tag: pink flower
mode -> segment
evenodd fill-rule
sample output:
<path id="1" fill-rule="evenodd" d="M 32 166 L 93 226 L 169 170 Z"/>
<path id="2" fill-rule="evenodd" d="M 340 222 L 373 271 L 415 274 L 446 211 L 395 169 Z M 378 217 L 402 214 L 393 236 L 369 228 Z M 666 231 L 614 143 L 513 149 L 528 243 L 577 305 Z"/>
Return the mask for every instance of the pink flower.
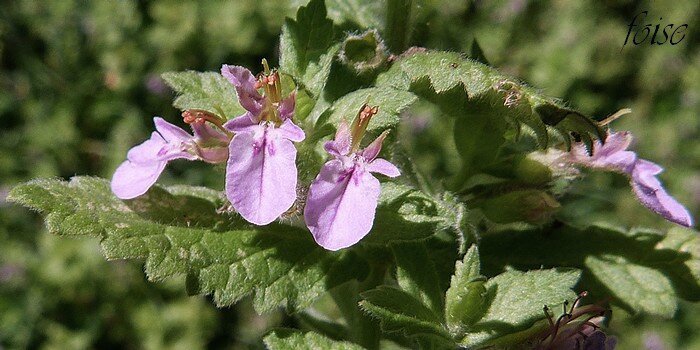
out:
<path id="1" fill-rule="evenodd" d="M 596 169 L 601 169 L 623 173 L 629 176 L 632 188 L 641 203 L 651 210 L 672 222 L 688 227 L 692 226 L 692 218 L 686 208 L 668 194 L 656 176 L 663 171 L 662 167 L 652 162 L 638 158 L 634 152 L 627 150 L 632 141 L 632 135 L 628 132 L 610 132 L 604 145 L 597 141 L 594 145 L 592 155 L 589 155 L 584 145 L 580 144 L 574 146 L 570 154 L 569 161 Z"/>
<path id="2" fill-rule="evenodd" d="M 370 232 L 372 228 L 380 191 L 380 182 L 370 173 L 378 173 L 391 177 L 397 177 L 401 173 L 391 162 L 377 157 L 388 132 L 383 133 L 363 150 L 358 150 L 359 143 L 371 116 L 377 113 L 377 108 L 363 107 L 351 130 L 345 122 L 340 125 L 335 136 L 335 140 L 325 143 L 325 150 L 335 158 L 326 163 L 310 187 L 304 214 L 305 221 L 316 242 L 326 249 L 334 251 L 354 245 Z"/>
<path id="3" fill-rule="evenodd" d="M 203 120 L 214 117 L 200 111 L 187 111 L 182 114 L 187 122 L 189 120 L 195 136 L 159 117 L 154 118 L 156 131 L 152 133 L 150 138 L 141 144 L 132 148 L 127 155 L 127 159 L 116 169 L 111 182 L 111 190 L 119 199 L 131 199 L 142 195 L 155 183 L 169 161 L 176 159 L 201 160 L 212 163 L 219 163 L 225 161 L 228 156 L 227 146 L 230 137 L 224 132 L 214 129 Z"/>
<path id="4" fill-rule="evenodd" d="M 229 146 L 229 155 L 226 178 L 226 194 L 234 209 L 240 213 L 244 219 L 254 224 L 265 225 L 275 220 L 292 206 L 296 199 L 297 171 L 295 163 L 297 151 L 292 142 L 299 142 L 305 139 L 304 131 L 292 122 L 295 100 L 294 93 L 282 100 L 281 95 L 281 87 L 278 74 L 267 69 L 265 74 L 256 79 L 249 70 L 239 66 L 223 65 L 221 72 L 236 88 L 241 105 L 246 109 L 246 113 L 227 122 L 224 127 L 235 134 Z M 264 88 L 264 96 L 258 92 L 259 88 Z"/>

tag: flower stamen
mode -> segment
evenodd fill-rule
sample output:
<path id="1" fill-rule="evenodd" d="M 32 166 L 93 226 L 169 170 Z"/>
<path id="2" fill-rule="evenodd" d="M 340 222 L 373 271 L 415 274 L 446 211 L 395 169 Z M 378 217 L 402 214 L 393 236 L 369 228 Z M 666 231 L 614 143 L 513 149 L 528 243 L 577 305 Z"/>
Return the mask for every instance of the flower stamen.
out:
<path id="1" fill-rule="evenodd" d="M 223 126 L 223 122 L 221 118 L 209 112 L 202 110 L 192 109 L 182 112 L 183 121 L 188 124 L 202 124 L 206 122 L 209 122 L 216 126 L 225 133 L 230 136 L 233 134 Z"/>
<path id="2" fill-rule="evenodd" d="M 372 117 L 377 114 L 379 110 L 379 106 L 369 106 L 366 102 L 360 109 L 352 125 L 351 130 L 351 152 L 354 153 L 359 149 L 360 143 L 366 131 L 368 125 Z"/>

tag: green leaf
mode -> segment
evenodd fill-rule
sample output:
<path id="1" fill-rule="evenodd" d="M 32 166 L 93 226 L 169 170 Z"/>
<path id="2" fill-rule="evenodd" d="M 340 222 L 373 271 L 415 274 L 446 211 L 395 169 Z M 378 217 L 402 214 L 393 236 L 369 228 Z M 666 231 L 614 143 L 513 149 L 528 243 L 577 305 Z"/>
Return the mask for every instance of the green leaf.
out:
<path id="1" fill-rule="evenodd" d="M 204 110 L 221 116 L 227 119 L 233 118 L 243 113 L 243 108 L 239 105 L 237 95 L 234 87 L 221 74 L 214 72 L 204 72 L 187 71 L 183 72 L 171 72 L 163 73 L 162 77 L 166 82 L 178 95 L 172 105 L 181 110 L 196 109 Z"/>
<path id="2" fill-rule="evenodd" d="M 669 279 L 664 276 L 662 272 L 649 267 L 641 266 L 630 262 L 623 257 L 611 255 L 602 255 L 598 256 L 590 256 L 585 259 L 586 266 L 598 281 L 614 281 L 614 283 L 605 283 L 616 299 L 620 298 L 634 309 L 667 317 L 672 317 L 675 313 L 677 305 L 676 296 Z"/>
<path id="3" fill-rule="evenodd" d="M 670 231 L 666 236 L 653 232 L 634 230 L 629 232 L 618 228 L 593 226 L 585 228 L 564 226 L 554 229 L 494 232 L 484 236 L 480 246 L 486 260 L 481 262 L 488 265 L 490 269 L 500 269 L 507 265 L 523 268 L 566 266 L 578 268 L 587 272 L 579 288 L 591 291 L 594 298 L 613 297 L 612 302 L 632 312 L 642 312 L 667 317 L 674 316 L 678 297 L 695 301 L 700 297 L 700 241 L 695 230 L 677 228 Z"/>
<path id="4" fill-rule="evenodd" d="M 359 29 L 382 28 L 384 21 L 385 7 L 381 1 L 367 0 L 327 0 L 328 15 L 336 24 L 341 25 L 351 23 Z"/>
<path id="5" fill-rule="evenodd" d="M 664 273 L 670 275 L 675 286 L 680 286 L 675 288 L 682 297 L 697 302 L 700 298 L 700 236 L 697 230 L 675 226 L 667 232 L 666 236 L 654 247 L 659 250 L 670 250 L 676 252 L 679 259 L 674 262 L 669 262 L 665 267 Z"/>
<path id="6" fill-rule="evenodd" d="M 379 106 L 379 112 L 371 120 L 367 128 L 368 132 L 375 132 L 394 127 L 399 121 L 399 114 L 406 108 L 416 101 L 417 97 L 413 94 L 409 92 L 385 87 L 382 88 L 374 87 L 357 90 L 346 95 L 334 102 L 330 109 L 331 111 L 327 121 L 333 125 L 338 125 L 342 120 L 346 120 L 349 124 L 353 120 L 363 104 L 367 103 L 373 106 Z M 372 140 L 366 140 L 367 143 Z"/>
<path id="7" fill-rule="evenodd" d="M 297 330 L 283 329 L 272 331 L 269 335 L 264 337 L 264 342 L 267 348 L 271 350 L 302 350 L 306 349 L 311 350 L 319 349 L 340 350 L 361 350 L 365 348 L 355 344 L 345 341 L 337 341 L 326 337 L 320 334 L 313 332 L 302 332 Z"/>
<path id="8" fill-rule="evenodd" d="M 481 319 L 471 326 L 460 342 L 461 347 L 480 347 L 495 341 L 501 337 L 527 329 L 537 321 L 544 318 L 543 307 L 562 304 L 566 300 L 573 300 L 576 294 L 571 290 L 580 278 L 580 271 L 574 270 L 567 271 L 555 269 L 548 270 L 537 270 L 522 272 L 513 270 L 505 272 L 489 280 L 485 284 L 488 308 Z"/>
<path id="9" fill-rule="evenodd" d="M 450 220 L 454 213 L 450 212 L 437 201 L 429 196 L 408 186 L 391 182 L 382 183 L 381 192 L 372 231 L 362 240 L 362 244 L 379 244 L 383 245 L 389 242 L 400 241 L 412 241 L 425 239 L 453 224 Z"/>
<path id="10" fill-rule="evenodd" d="M 44 213 L 50 233 L 62 235 L 86 235 L 99 237 L 105 256 L 109 259 L 145 259 L 145 270 L 149 280 L 160 280 L 176 275 L 186 274 L 189 291 L 199 293 L 212 294 L 218 306 L 230 305 L 247 295 L 254 294 L 254 306 L 258 312 L 268 312 L 284 302 L 292 310 L 306 308 L 319 296 L 331 288 L 354 278 L 363 278 L 366 273 L 366 264 L 351 252 L 331 253 L 317 246 L 306 230 L 286 225 L 276 224 L 260 227 L 246 225 L 239 217 L 217 212 L 224 202 L 220 193 L 209 189 L 178 187 L 171 190 L 156 186 L 143 196 L 129 201 L 121 201 L 114 197 L 106 180 L 88 177 L 75 177 L 69 182 L 54 179 L 33 181 L 13 188 L 8 199 Z"/>
<path id="11" fill-rule="evenodd" d="M 293 76 L 315 95 L 319 93 L 327 77 L 333 57 L 338 49 L 337 45 L 329 51 L 334 35 L 334 26 L 332 21 L 326 17 L 326 8 L 323 0 L 312 0 L 305 6 L 299 8 L 296 14 L 296 20 L 286 19 L 280 39 L 280 70 Z"/>
<path id="12" fill-rule="evenodd" d="M 420 301 L 402 290 L 387 286 L 381 286 L 376 289 L 364 292 L 361 295 L 363 299 L 360 303 L 360 307 L 366 312 L 379 320 L 383 331 L 388 332 L 400 332 L 409 337 L 413 337 L 425 335 L 442 338 L 446 342 L 451 342 L 450 338 L 444 329 L 441 323 L 441 318 Z"/>
<path id="13" fill-rule="evenodd" d="M 595 122 L 579 113 L 564 107 L 555 99 L 542 95 L 536 90 L 481 63 L 464 57 L 460 53 L 433 51 L 427 52 L 413 52 L 396 61 L 392 67 L 377 78 L 377 86 L 388 86 L 396 89 L 416 92 L 437 102 L 440 107 L 448 110 L 454 109 L 455 99 L 451 98 L 443 99 L 426 96 L 426 90 L 433 91 L 438 95 L 448 93 L 457 88 L 462 90 L 470 100 L 489 94 L 495 94 L 506 109 L 502 116 L 517 123 L 516 130 L 519 134 L 520 123 L 533 130 L 541 147 L 547 147 L 549 143 L 548 131 L 557 133 L 569 144 L 572 132 L 577 134 L 585 140 L 594 138 L 605 139 L 605 133 Z"/>
<path id="14" fill-rule="evenodd" d="M 437 315 L 442 315 L 444 302 L 436 269 L 431 260 L 424 242 L 404 242 L 399 244 L 393 244 L 392 249 L 395 259 L 397 267 L 396 278 L 401 289 L 419 300 Z"/>
<path id="15" fill-rule="evenodd" d="M 456 148 L 462 160 L 462 167 L 456 180 L 459 184 L 470 176 L 477 173 L 494 162 L 501 151 L 501 147 L 505 142 L 504 134 L 508 123 L 501 117 L 508 114 L 508 108 L 490 98 L 473 98 L 470 104 L 462 109 L 455 120 L 454 137 Z M 495 94 L 490 94 L 485 97 L 493 97 Z"/>
<path id="16" fill-rule="evenodd" d="M 480 266 L 479 253 L 477 248 L 474 244 L 467 252 L 462 261 L 457 262 L 455 268 L 455 273 L 452 278 L 450 287 L 447 291 L 445 298 L 445 316 L 447 326 L 453 335 L 463 334 L 465 330 L 477 321 L 482 318 L 488 306 L 486 298 L 485 277 L 480 274 Z"/>

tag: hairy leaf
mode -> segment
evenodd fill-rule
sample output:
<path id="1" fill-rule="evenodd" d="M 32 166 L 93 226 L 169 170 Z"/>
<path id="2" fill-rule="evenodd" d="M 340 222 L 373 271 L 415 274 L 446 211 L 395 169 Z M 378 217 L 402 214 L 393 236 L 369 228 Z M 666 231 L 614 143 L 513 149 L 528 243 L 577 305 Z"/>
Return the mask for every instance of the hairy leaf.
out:
<path id="1" fill-rule="evenodd" d="M 431 260 L 427 248 L 423 242 L 405 242 L 392 245 L 392 249 L 395 259 L 397 267 L 396 278 L 401 289 L 419 300 L 431 310 L 438 315 L 442 315 L 444 302 L 436 269 Z"/>
<path id="2" fill-rule="evenodd" d="M 338 45 L 330 50 L 334 33 L 333 22 L 326 17 L 326 7 L 323 0 L 312 0 L 305 6 L 299 8 L 296 14 L 296 19 L 287 19 L 282 29 L 282 34 L 280 40 L 280 70 L 292 76 L 314 95 L 318 95 L 328 75 L 333 58 L 338 49 Z"/>
<path id="3" fill-rule="evenodd" d="M 346 120 L 349 124 L 353 120 L 363 104 L 367 103 L 373 106 L 379 106 L 379 112 L 370 120 L 367 130 L 371 132 L 375 131 L 379 131 L 393 127 L 399 122 L 399 114 L 414 102 L 418 98 L 412 93 L 388 87 L 374 87 L 357 90 L 346 95 L 335 101 L 331 107 L 331 112 L 327 121 L 334 125 L 338 125 L 342 120 Z M 372 140 L 366 140 L 367 143 Z"/>
<path id="4" fill-rule="evenodd" d="M 383 28 L 385 7 L 381 1 L 367 0 L 327 0 L 328 12 L 329 17 L 336 23 L 340 25 L 351 23 L 359 29 Z"/>
<path id="5" fill-rule="evenodd" d="M 472 246 L 467 252 L 462 261 L 457 261 L 455 268 L 455 273 L 452 277 L 450 287 L 447 291 L 445 305 L 445 313 L 446 323 L 451 332 L 456 335 L 462 333 L 469 327 L 483 316 L 488 306 L 486 296 L 486 290 L 485 286 L 486 278 L 480 274 L 480 261 L 478 250 L 476 246 Z"/>
<path id="6" fill-rule="evenodd" d="M 571 300 L 575 299 L 575 293 L 571 290 L 580 278 L 580 271 L 574 270 L 567 271 L 554 269 L 548 270 L 535 270 L 523 272 L 513 270 L 505 272 L 487 281 L 485 285 L 488 308 L 482 318 L 471 326 L 460 342 L 460 345 L 467 347 L 478 347 L 486 345 L 501 337 L 524 330 L 533 325 L 536 321 L 544 318 L 543 307 L 562 304 L 566 300 Z"/>
<path id="7" fill-rule="evenodd" d="M 441 318 L 420 301 L 402 290 L 387 286 L 380 286 L 379 288 L 362 293 L 361 295 L 363 299 L 360 303 L 360 306 L 363 310 L 379 320 L 383 331 L 388 332 L 400 332 L 409 337 L 420 337 L 425 335 L 442 338 L 448 343 L 450 338 L 444 329 L 441 323 Z"/>
<path id="8" fill-rule="evenodd" d="M 281 329 L 272 332 L 264 338 L 264 342 L 268 349 L 273 350 L 302 350 L 306 349 L 311 350 L 319 349 L 340 350 L 362 350 L 364 347 L 345 341 L 337 341 L 326 337 L 320 334 L 313 332 L 303 332 L 295 330 Z"/>
<path id="9" fill-rule="evenodd" d="M 112 195 L 107 180 L 88 177 L 75 177 L 69 182 L 54 179 L 33 181 L 19 186 L 11 191 L 9 199 L 46 214 L 46 222 L 50 233 L 62 235 L 86 235 L 99 237 L 105 256 L 109 259 L 145 259 L 145 270 L 149 280 L 159 280 L 175 275 L 186 274 L 189 291 L 212 294 L 218 306 L 231 305 L 246 295 L 254 294 L 254 306 L 258 312 L 271 311 L 284 302 L 293 310 L 307 307 L 326 290 L 356 277 L 363 278 L 367 267 L 350 252 L 331 253 L 317 246 L 306 231 L 292 226 L 277 224 L 261 227 L 247 226 L 236 216 L 219 214 L 217 210 L 224 202 L 221 195 L 212 190 L 179 186 L 172 190 L 154 187 L 145 195 L 131 201 L 120 201 Z"/>
<path id="10" fill-rule="evenodd" d="M 612 302 L 634 312 L 643 312 L 668 317 L 674 314 L 678 297 L 695 301 L 700 294 L 700 255 L 698 248 L 700 240 L 695 230 L 676 228 L 663 235 L 653 232 L 634 230 L 629 232 L 617 228 L 592 226 L 583 228 L 564 226 L 556 229 L 495 232 L 484 236 L 480 246 L 486 258 L 484 262 L 492 269 L 499 269 L 507 265 L 524 268 L 565 266 L 579 268 L 587 272 L 580 288 L 592 290 L 597 298 L 614 297 Z"/>
<path id="11" fill-rule="evenodd" d="M 427 195 L 408 186 L 395 183 L 383 182 L 373 228 L 369 235 L 361 242 L 365 244 L 384 244 L 395 241 L 412 241 L 426 239 L 441 230 L 447 229 L 451 225 L 452 213 L 439 202 Z"/>
<path id="12" fill-rule="evenodd" d="M 407 52 L 395 62 L 393 67 L 377 79 L 377 86 L 389 86 L 397 89 L 418 92 L 425 96 L 426 87 L 438 95 L 450 92 L 457 88 L 463 91 L 469 100 L 489 94 L 498 95 L 507 113 L 502 117 L 511 119 L 517 123 L 516 130 L 522 124 L 527 125 L 536 135 L 541 147 L 547 147 L 550 141 L 547 130 L 558 132 L 570 144 L 571 132 L 575 133 L 585 140 L 594 138 L 605 139 L 605 133 L 594 121 L 561 105 L 557 100 L 544 96 L 536 90 L 481 63 L 464 57 L 460 53 L 416 50 L 416 52 Z M 437 102 L 440 107 L 449 110 L 454 109 L 455 100 L 426 96 Z"/>
<path id="13" fill-rule="evenodd" d="M 227 119 L 233 118 L 243 113 L 243 108 L 239 105 L 237 96 L 234 88 L 221 74 L 214 72 L 204 72 L 186 71 L 184 72 L 171 72 L 163 73 L 162 77 L 173 90 L 177 93 L 178 97 L 174 101 L 172 105 L 181 110 L 196 109 L 204 110 L 221 116 Z"/>

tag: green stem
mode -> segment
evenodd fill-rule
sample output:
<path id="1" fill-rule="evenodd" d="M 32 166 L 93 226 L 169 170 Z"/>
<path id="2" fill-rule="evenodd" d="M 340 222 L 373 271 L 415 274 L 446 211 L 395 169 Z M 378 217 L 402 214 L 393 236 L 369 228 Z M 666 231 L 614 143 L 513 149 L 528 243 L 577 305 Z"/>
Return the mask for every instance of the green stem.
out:
<path id="1" fill-rule="evenodd" d="M 387 41 L 390 51 L 397 54 L 406 50 L 408 46 L 410 30 L 412 21 L 411 20 L 412 0 L 387 0 L 386 17 L 386 23 L 385 32 L 387 36 Z"/>

